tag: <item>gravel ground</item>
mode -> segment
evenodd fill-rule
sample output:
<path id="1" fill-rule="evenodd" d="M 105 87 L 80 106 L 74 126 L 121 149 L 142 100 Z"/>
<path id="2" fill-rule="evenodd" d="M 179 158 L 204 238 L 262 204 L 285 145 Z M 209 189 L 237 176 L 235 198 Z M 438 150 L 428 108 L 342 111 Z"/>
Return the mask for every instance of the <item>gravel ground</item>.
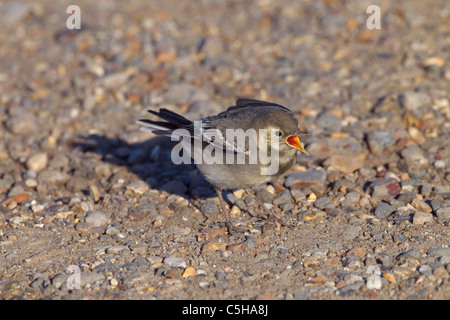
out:
<path id="1" fill-rule="evenodd" d="M 76 1 L 81 9 L 81 31 L 66 29 L 67 1 L 3 1 L 0 12 L 0 299 L 450 299 L 450 246 L 450 13 L 447 1 L 290 1 L 127 1 Z M 277 102 L 295 110 L 302 128 L 312 133 L 303 140 L 311 157 L 299 155 L 296 165 L 283 178 L 260 188 L 257 194 L 294 228 L 288 229 L 265 219 L 264 211 L 241 190 L 225 193 L 233 222 L 249 231 L 228 236 L 215 192 L 192 165 L 176 166 L 170 162 L 170 140 L 139 131 L 135 121 L 146 114 L 146 108 L 167 107 L 192 119 L 222 111 L 241 96 Z M 381 7 L 381 30 L 368 30 L 366 8 L 373 3 Z"/>

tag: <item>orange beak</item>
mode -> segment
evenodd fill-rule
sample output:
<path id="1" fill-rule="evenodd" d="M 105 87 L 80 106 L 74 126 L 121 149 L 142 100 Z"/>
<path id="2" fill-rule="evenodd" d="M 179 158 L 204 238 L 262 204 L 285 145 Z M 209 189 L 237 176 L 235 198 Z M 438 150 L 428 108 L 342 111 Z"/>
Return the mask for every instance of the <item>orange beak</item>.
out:
<path id="1" fill-rule="evenodd" d="M 298 137 L 298 136 L 293 135 L 288 137 L 287 138 L 285 141 L 288 145 L 297 149 L 309 156 L 309 153 L 305 150 Z"/>

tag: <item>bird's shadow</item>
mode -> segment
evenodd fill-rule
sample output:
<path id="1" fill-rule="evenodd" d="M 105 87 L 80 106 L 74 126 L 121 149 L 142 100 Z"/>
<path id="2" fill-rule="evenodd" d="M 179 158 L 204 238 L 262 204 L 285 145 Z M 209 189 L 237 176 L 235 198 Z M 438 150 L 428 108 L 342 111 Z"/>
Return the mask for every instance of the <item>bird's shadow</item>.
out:
<path id="1" fill-rule="evenodd" d="M 85 153 L 91 152 L 101 155 L 102 161 L 126 168 L 130 172 L 136 174 L 141 180 L 146 182 L 150 188 L 166 192 L 170 194 L 176 194 L 185 198 L 196 205 L 197 200 L 216 197 L 216 193 L 214 188 L 203 176 L 198 170 L 194 164 L 174 164 L 171 158 L 173 143 L 168 137 L 159 136 L 153 137 L 142 142 L 130 143 L 120 138 L 111 138 L 95 134 L 85 136 L 78 136 L 72 146 L 79 149 Z M 225 191 L 224 198 L 230 205 L 232 202 L 229 198 L 231 192 Z"/>

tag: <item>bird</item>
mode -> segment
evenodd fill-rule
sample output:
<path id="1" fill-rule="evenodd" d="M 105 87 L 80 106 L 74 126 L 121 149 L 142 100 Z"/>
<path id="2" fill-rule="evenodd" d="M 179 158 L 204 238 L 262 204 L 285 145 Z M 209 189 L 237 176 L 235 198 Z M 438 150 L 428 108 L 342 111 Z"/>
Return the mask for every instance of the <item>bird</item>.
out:
<path id="1" fill-rule="evenodd" d="M 141 125 L 141 130 L 171 137 L 173 141 L 178 141 L 180 146 L 184 142 L 182 154 L 190 159 L 194 159 L 198 169 L 214 188 L 218 196 L 225 219 L 225 224 L 230 234 L 237 229 L 232 223 L 229 217 L 222 194 L 224 190 L 244 189 L 265 210 L 269 217 L 273 217 L 283 225 L 287 225 L 270 210 L 263 203 L 257 196 L 254 189 L 258 186 L 274 180 L 288 171 L 295 163 L 298 151 L 309 156 L 298 136 L 309 133 L 298 129 L 298 120 L 290 109 L 275 103 L 251 99 L 237 99 L 235 105 L 216 115 L 206 117 L 193 121 L 163 107 L 159 111 L 147 110 L 150 114 L 157 116 L 159 120 L 141 119 L 136 122 Z"/>

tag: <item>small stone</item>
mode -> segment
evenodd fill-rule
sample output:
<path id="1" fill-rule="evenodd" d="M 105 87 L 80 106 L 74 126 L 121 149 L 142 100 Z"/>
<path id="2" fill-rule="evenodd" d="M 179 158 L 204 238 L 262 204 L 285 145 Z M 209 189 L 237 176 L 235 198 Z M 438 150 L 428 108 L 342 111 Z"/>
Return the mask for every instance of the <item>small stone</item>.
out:
<path id="1" fill-rule="evenodd" d="M 390 273 L 383 273 L 383 275 L 381 275 L 389 281 L 389 283 L 393 283 L 393 284 L 397 283 L 397 282 L 394 276 Z"/>
<path id="2" fill-rule="evenodd" d="M 120 230 L 112 226 L 110 226 L 106 229 L 105 233 L 108 235 L 116 235 L 120 233 Z"/>
<path id="3" fill-rule="evenodd" d="M 330 130 L 332 130 L 332 132 L 337 132 L 340 130 L 341 124 L 342 119 L 341 119 L 335 115 L 330 112 L 323 112 L 318 116 L 316 120 L 316 124 L 321 127 Z"/>
<path id="4" fill-rule="evenodd" d="M 104 178 L 107 178 L 111 176 L 111 169 L 109 165 L 105 164 L 100 164 L 95 167 L 94 171 L 96 174 L 97 175 Z"/>
<path id="5" fill-rule="evenodd" d="M 412 111 L 419 108 L 423 106 L 427 106 L 431 104 L 431 98 L 429 94 L 425 92 L 421 92 L 409 91 L 403 94 L 400 100 L 401 100 L 403 105 L 407 110 L 411 110 Z"/>
<path id="6" fill-rule="evenodd" d="M 174 268 L 184 268 L 184 270 L 187 266 L 186 263 L 183 259 L 183 258 L 173 256 L 169 256 L 165 258 L 164 257 L 163 263 L 168 266 Z"/>
<path id="7" fill-rule="evenodd" d="M 35 154 L 29 158 L 28 159 L 26 163 L 27 168 L 37 173 L 41 171 L 47 167 L 48 161 L 48 157 L 47 153 L 42 152 L 40 153 Z"/>
<path id="8" fill-rule="evenodd" d="M 424 183 L 421 187 L 421 193 L 423 196 L 427 196 L 427 197 L 431 194 L 432 188 L 431 184 L 429 183 Z"/>
<path id="9" fill-rule="evenodd" d="M 131 191 L 139 195 L 142 195 L 147 192 L 149 188 L 147 184 L 143 181 L 136 181 L 138 182 L 134 182 L 128 185 L 127 185 L 126 189 Z"/>
<path id="10" fill-rule="evenodd" d="M 396 209 L 392 206 L 384 202 L 382 202 L 378 204 L 375 210 L 375 216 L 378 218 L 386 218 L 392 214 L 395 210 Z"/>
<path id="11" fill-rule="evenodd" d="M 397 196 L 398 195 L 400 191 L 400 187 L 398 183 L 395 179 L 391 178 L 387 179 L 383 178 L 377 178 L 371 183 L 369 187 L 372 192 L 371 193 L 372 197 L 382 200 Z"/>
<path id="12" fill-rule="evenodd" d="M 370 152 L 373 154 L 377 155 L 383 152 L 384 149 L 389 146 L 393 145 L 394 141 L 393 136 L 391 132 L 387 130 L 376 130 L 369 133 L 367 139 L 368 144 Z"/>
<path id="13" fill-rule="evenodd" d="M 411 205 L 419 211 L 427 213 L 431 213 L 432 212 L 432 208 L 426 203 L 423 201 L 416 198 L 417 199 L 412 200 Z"/>
<path id="14" fill-rule="evenodd" d="M 350 226 L 344 230 L 343 238 L 346 240 L 352 240 L 358 237 L 361 230 L 361 227 L 357 226 Z"/>
<path id="15" fill-rule="evenodd" d="M 21 136 L 30 135 L 38 129 L 37 126 L 38 121 L 35 117 L 35 115 L 24 108 L 19 107 L 17 108 L 11 108 L 12 112 L 9 119 L 5 122 L 7 128 L 14 134 Z"/>
<path id="16" fill-rule="evenodd" d="M 29 193 L 20 193 L 16 195 L 15 195 L 12 197 L 8 198 L 1 203 L 5 206 L 9 206 L 11 203 L 20 204 L 20 203 L 28 201 L 30 198 L 31 197 Z"/>
<path id="17" fill-rule="evenodd" d="M 413 217 L 413 225 L 422 225 L 426 223 L 432 223 L 434 222 L 432 214 L 423 212 L 416 212 Z"/>
<path id="18" fill-rule="evenodd" d="M 193 266 L 186 268 L 182 276 L 183 278 L 187 278 L 188 277 L 197 275 L 197 271 L 196 271 L 195 267 L 191 267 Z"/>
<path id="19" fill-rule="evenodd" d="M 430 248 L 428 251 L 428 255 L 434 257 L 446 257 L 450 256 L 450 247 L 447 247 L 443 248 Z"/>
<path id="20" fill-rule="evenodd" d="M 160 191 L 165 191 L 169 193 L 174 194 L 182 195 L 186 193 L 188 189 L 184 183 L 178 180 L 172 180 L 163 185 L 160 189 Z"/>
<path id="21" fill-rule="evenodd" d="M 415 248 L 411 248 L 413 249 L 409 249 L 399 254 L 396 258 L 396 260 L 401 261 L 405 260 L 408 258 L 419 259 L 422 257 L 422 253 L 419 249 Z"/>
<path id="22" fill-rule="evenodd" d="M 113 278 L 110 279 L 110 284 L 112 287 L 116 287 L 119 283 L 117 279 Z"/>
<path id="23" fill-rule="evenodd" d="M 81 280 L 81 284 L 80 282 L 81 287 L 83 287 L 87 284 L 91 284 L 96 282 L 100 282 L 105 280 L 105 275 L 101 273 L 93 272 L 82 272 L 80 276 Z"/>
<path id="24" fill-rule="evenodd" d="M 233 205 L 230 209 L 230 215 L 235 216 L 240 215 L 242 211 L 241 210 L 237 205 Z"/>
<path id="25" fill-rule="evenodd" d="M 88 232 L 91 228 L 92 226 L 89 224 L 84 222 L 80 222 L 75 225 L 75 229 L 80 232 Z"/>
<path id="26" fill-rule="evenodd" d="M 95 227 L 99 227 L 107 224 L 108 222 L 108 218 L 103 212 L 95 211 L 91 211 L 86 214 L 85 222 L 89 225 Z"/>
<path id="27" fill-rule="evenodd" d="M 13 227 L 16 227 L 20 225 L 23 221 L 23 219 L 22 218 L 18 216 L 14 216 L 14 217 L 8 219 L 9 224 Z"/>
<path id="28" fill-rule="evenodd" d="M 322 210 L 333 208 L 337 207 L 336 206 L 336 204 L 330 198 L 326 197 L 324 197 L 317 199 L 313 204 L 314 206 Z"/>
<path id="29" fill-rule="evenodd" d="M 304 186 L 321 185 L 325 183 L 326 179 L 326 175 L 324 172 L 317 170 L 313 170 L 315 171 L 296 172 L 289 175 L 286 179 L 284 185 L 288 188 L 295 186 L 304 187 Z"/>
<path id="30" fill-rule="evenodd" d="M 274 199 L 274 194 L 271 192 L 265 189 L 259 189 L 256 194 L 259 199 L 264 203 L 272 203 Z M 277 199 L 278 197 L 280 195 L 277 195 Z"/>
<path id="31" fill-rule="evenodd" d="M 313 201 L 317 200 L 317 195 L 316 197 L 315 193 L 311 193 L 311 195 L 310 193 L 307 199 L 309 201 Z"/>
<path id="32" fill-rule="evenodd" d="M 425 157 L 422 150 L 417 146 L 415 145 L 409 145 L 400 152 L 401 155 L 405 160 L 408 167 L 408 171 L 410 174 L 415 170 L 419 170 L 424 169 L 428 165 L 428 161 Z"/>
<path id="33" fill-rule="evenodd" d="M 350 204 L 357 204 L 359 202 L 361 195 L 357 192 L 353 191 L 348 193 L 345 195 L 345 200 Z"/>
<path id="34" fill-rule="evenodd" d="M 446 167 L 446 164 L 444 160 L 437 160 L 432 164 L 436 167 L 434 168 L 441 169 L 442 169 Z"/>
<path id="35" fill-rule="evenodd" d="M 436 215 L 439 219 L 448 220 L 450 219 L 450 207 L 445 207 L 447 208 L 441 208 L 436 210 Z"/>
<path id="36" fill-rule="evenodd" d="M 191 196 L 195 198 L 205 198 L 215 194 L 215 192 L 211 187 L 207 186 L 200 186 L 193 188 L 190 192 Z"/>
<path id="37" fill-rule="evenodd" d="M 343 173 L 351 173 L 363 167 L 367 156 L 367 152 L 361 151 L 353 154 L 352 153 L 346 154 L 338 154 L 334 155 L 328 160 L 325 163 L 337 169 Z"/>
<path id="38" fill-rule="evenodd" d="M 397 199 L 405 204 L 411 203 L 417 196 L 415 192 L 405 192 L 401 194 L 400 194 Z"/>
<path id="39" fill-rule="evenodd" d="M 278 193 L 273 202 L 274 205 L 278 205 L 290 202 L 292 201 L 290 190 L 286 189 L 279 193 Z"/>
<path id="40" fill-rule="evenodd" d="M 108 254 L 116 254 L 124 250 L 129 250 L 129 248 L 125 246 L 121 245 L 114 245 L 116 246 L 111 246 L 106 249 L 105 252 Z"/>
<path id="41" fill-rule="evenodd" d="M 217 205 L 213 200 L 209 200 L 200 205 L 200 208 L 199 208 L 202 213 L 207 216 L 212 215 L 218 215 L 219 213 L 219 209 Z"/>
<path id="42" fill-rule="evenodd" d="M 25 181 L 25 185 L 30 188 L 34 188 L 37 187 L 38 183 L 36 179 L 32 178 L 27 178 Z"/>
<path id="43" fill-rule="evenodd" d="M 209 243 L 205 243 L 202 247 L 202 251 L 212 251 L 225 250 L 227 245 L 226 243 L 214 242 L 207 242 Z"/>
<path id="44" fill-rule="evenodd" d="M 100 200 L 100 193 L 98 189 L 95 185 L 91 185 L 89 188 L 90 194 L 91 197 L 95 204 L 96 203 Z"/>
<path id="45" fill-rule="evenodd" d="M 442 200 L 438 198 L 433 198 L 432 200 L 431 198 L 430 204 L 433 211 L 434 212 L 438 212 L 436 211 L 440 209 L 442 204 Z M 450 209 L 449 210 L 450 212 Z"/>
<path id="46" fill-rule="evenodd" d="M 110 89 L 118 88 L 126 83 L 131 74 L 128 72 L 118 72 L 103 76 L 105 77 L 99 79 L 99 84 L 100 84 L 105 87 L 105 88 Z"/>
<path id="47" fill-rule="evenodd" d="M 297 203 L 301 203 L 301 201 L 306 200 L 306 196 L 304 192 L 298 189 L 294 188 L 295 189 L 291 189 L 291 195 L 295 202 Z"/>
<path id="48" fill-rule="evenodd" d="M 147 251 L 148 245 L 144 243 L 139 243 L 137 244 L 133 244 L 129 247 L 131 251 L 138 254 L 143 255 L 147 254 Z"/>

